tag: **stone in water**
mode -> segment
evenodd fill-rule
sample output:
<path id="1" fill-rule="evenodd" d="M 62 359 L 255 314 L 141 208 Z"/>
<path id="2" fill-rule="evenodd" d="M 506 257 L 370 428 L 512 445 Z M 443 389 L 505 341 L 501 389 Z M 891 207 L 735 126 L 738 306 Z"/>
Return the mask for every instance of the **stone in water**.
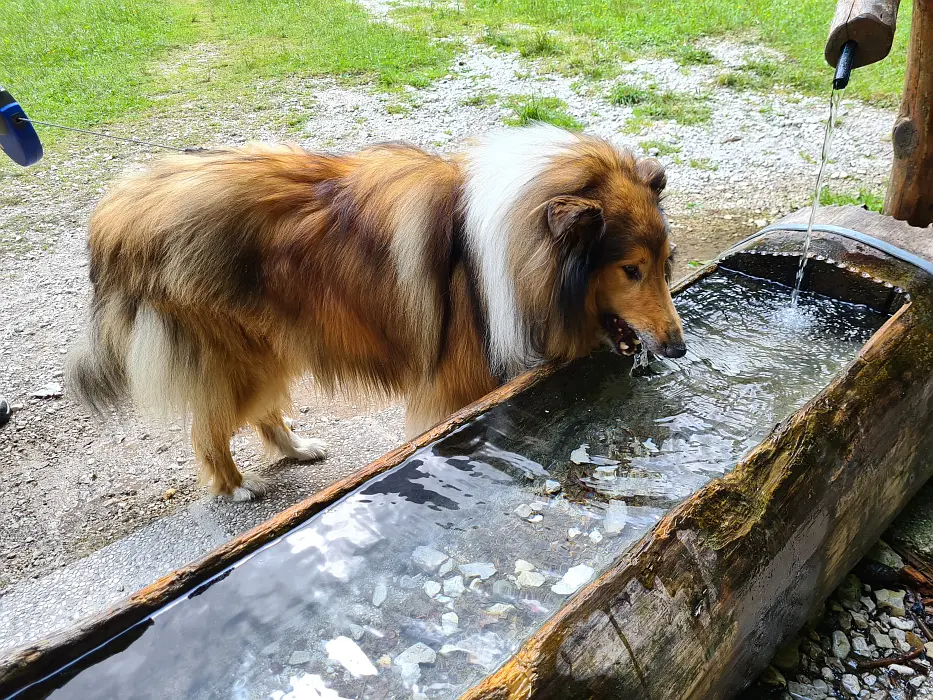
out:
<path id="1" fill-rule="evenodd" d="M 457 614 L 452 612 L 441 615 L 442 631 L 445 636 L 449 636 L 453 634 L 457 631 L 459 623 L 459 618 Z"/>
<path id="2" fill-rule="evenodd" d="M 517 577 L 517 581 L 521 587 L 540 587 L 545 581 L 545 576 L 541 573 L 529 571 L 521 571 Z"/>
<path id="3" fill-rule="evenodd" d="M 372 604 L 377 608 L 381 606 L 386 599 L 387 595 L 387 587 L 383 584 L 377 584 L 374 590 L 372 598 Z"/>
<path id="4" fill-rule="evenodd" d="M 546 480 L 544 484 L 544 492 L 548 494 L 555 494 L 561 491 L 563 489 L 559 481 L 553 480 Z"/>
<path id="5" fill-rule="evenodd" d="M 408 664 L 433 664 L 436 659 L 436 653 L 432 648 L 421 642 L 419 642 L 399 654 L 393 661 L 394 665 L 402 666 Z"/>
<path id="6" fill-rule="evenodd" d="M 354 641 L 344 636 L 340 636 L 324 644 L 329 659 L 336 661 L 346 669 L 353 677 L 358 678 L 365 676 L 378 675 L 378 672 L 366 655 Z"/>
<path id="7" fill-rule="evenodd" d="M 472 563 L 458 566 L 460 571 L 466 579 L 477 578 L 481 580 L 486 580 L 495 574 L 497 570 L 494 564 L 490 563 Z"/>
<path id="8" fill-rule="evenodd" d="M 411 558 L 414 565 L 425 573 L 433 573 L 448 559 L 447 555 L 443 553 L 425 546 L 419 546 L 414 551 Z"/>
<path id="9" fill-rule="evenodd" d="M 458 575 L 445 580 L 443 588 L 445 595 L 452 597 L 459 597 L 465 590 L 463 583 L 463 576 Z"/>
<path id="10" fill-rule="evenodd" d="M 552 591 L 560 595 L 569 595 L 574 593 L 591 580 L 594 574 L 594 569 L 586 565 L 579 565 L 569 569 L 558 583 L 551 586 Z"/>
<path id="11" fill-rule="evenodd" d="M 521 518 L 526 519 L 532 516 L 533 512 L 531 508 L 528 504 L 521 504 L 514 511 L 517 516 Z"/>
<path id="12" fill-rule="evenodd" d="M 312 657 L 311 653 L 307 651 L 294 651 L 288 659 L 288 665 L 302 665 L 308 663 Z"/>
<path id="13" fill-rule="evenodd" d="M 516 560 L 514 570 L 516 574 L 518 574 L 524 571 L 533 571 L 536 567 L 532 564 L 524 560 Z"/>
<path id="14" fill-rule="evenodd" d="M 495 603 L 484 611 L 488 614 L 499 617 L 506 614 L 510 611 L 515 609 L 513 605 L 502 603 Z"/>
<path id="15" fill-rule="evenodd" d="M 603 523 L 603 527 L 607 535 L 614 535 L 620 533 L 625 527 L 628 518 L 627 505 L 624 501 L 618 500 L 610 500 Z"/>

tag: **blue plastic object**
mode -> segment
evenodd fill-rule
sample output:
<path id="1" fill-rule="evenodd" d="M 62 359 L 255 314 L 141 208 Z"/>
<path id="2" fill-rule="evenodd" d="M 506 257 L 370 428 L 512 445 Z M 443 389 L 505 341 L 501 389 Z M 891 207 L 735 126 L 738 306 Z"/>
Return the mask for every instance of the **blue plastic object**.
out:
<path id="1" fill-rule="evenodd" d="M 39 138 L 31 123 L 25 121 L 26 115 L 22 108 L 6 89 L 0 88 L 0 147 L 13 161 L 22 166 L 29 166 L 39 161 L 43 155 L 43 149 Z"/>

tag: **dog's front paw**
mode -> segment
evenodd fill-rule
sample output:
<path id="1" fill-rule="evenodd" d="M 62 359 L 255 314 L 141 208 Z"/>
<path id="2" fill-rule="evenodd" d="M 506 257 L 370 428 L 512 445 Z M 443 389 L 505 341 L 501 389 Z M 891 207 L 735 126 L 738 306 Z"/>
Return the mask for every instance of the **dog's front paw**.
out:
<path id="1" fill-rule="evenodd" d="M 252 473 L 244 473 L 241 485 L 235 488 L 232 494 L 232 500 L 236 502 L 242 502 L 255 500 L 260 498 L 266 494 L 268 490 L 266 483 L 259 475 Z"/>

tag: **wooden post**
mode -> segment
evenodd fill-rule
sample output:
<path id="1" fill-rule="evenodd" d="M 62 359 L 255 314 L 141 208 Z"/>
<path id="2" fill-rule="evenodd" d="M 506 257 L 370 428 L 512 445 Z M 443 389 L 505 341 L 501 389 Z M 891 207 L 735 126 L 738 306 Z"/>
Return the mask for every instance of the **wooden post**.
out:
<path id="1" fill-rule="evenodd" d="M 840 0 L 837 4 L 824 52 L 825 59 L 832 67 L 836 67 L 843 45 L 850 40 L 855 40 L 858 46 L 852 68 L 857 68 L 879 61 L 887 56 L 892 46 L 896 25 L 896 17 L 900 0 Z"/>
<path id="2" fill-rule="evenodd" d="M 913 19 L 909 43 L 905 85 L 900 111 L 893 132 L 894 163 L 884 205 L 884 213 L 918 227 L 925 227 L 933 223 L 933 0 L 914 0 Z"/>

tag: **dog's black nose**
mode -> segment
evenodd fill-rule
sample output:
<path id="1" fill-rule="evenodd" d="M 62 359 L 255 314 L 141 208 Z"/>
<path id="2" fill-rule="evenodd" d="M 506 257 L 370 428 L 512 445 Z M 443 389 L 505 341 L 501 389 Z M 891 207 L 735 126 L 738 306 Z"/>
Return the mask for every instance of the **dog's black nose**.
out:
<path id="1" fill-rule="evenodd" d="M 665 357 L 672 358 L 678 358 L 683 357 L 686 353 L 686 345 L 682 342 L 674 343 L 665 344 L 662 349 L 662 353 Z"/>

